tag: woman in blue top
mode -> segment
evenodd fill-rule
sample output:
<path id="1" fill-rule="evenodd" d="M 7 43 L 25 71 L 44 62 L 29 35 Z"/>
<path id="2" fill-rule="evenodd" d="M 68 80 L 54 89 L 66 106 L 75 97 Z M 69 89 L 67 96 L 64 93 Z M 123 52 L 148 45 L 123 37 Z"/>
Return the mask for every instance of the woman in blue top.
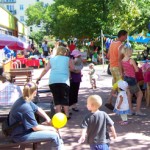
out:
<path id="1" fill-rule="evenodd" d="M 56 108 L 56 112 L 61 112 L 62 106 L 64 107 L 65 114 L 67 115 L 68 119 L 70 118 L 69 115 L 68 111 L 69 105 L 69 92 L 70 80 L 70 70 L 73 70 L 74 68 L 72 61 L 69 60 L 71 59 L 67 56 L 67 52 L 68 52 L 66 48 L 62 46 L 59 46 L 57 49 L 56 56 L 55 56 L 51 58 L 50 59 L 47 65 L 44 69 L 40 76 L 37 80 L 37 84 L 45 74 L 51 69 L 49 79 L 49 84 L 52 94 L 53 94 L 54 102 Z"/>
<path id="2" fill-rule="evenodd" d="M 33 82 L 28 82 L 30 83 L 26 83 L 23 90 L 23 97 L 19 98 L 13 105 L 9 114 L 9 124 L 11 125 L 17 122 L 20 122 L 20 125 L 16 127 L 13 131 L 11 135 L 12 140 L 15 142 L 32 141 L 48 141 L 51 143 L 50 146 L 50 150 L 62 150 L 61 145 L 61 141 L 58 132 L 54 127 L 50 126 L 51 122 L 51 120 L 47 114 L 40 108 L 32 102 L 37 91 L 37 85 Z M 35 113 L 39 115 L 45 119 L 45 122 L 41 123 L 43 124 L 38 124 L 35 117 Z"/>

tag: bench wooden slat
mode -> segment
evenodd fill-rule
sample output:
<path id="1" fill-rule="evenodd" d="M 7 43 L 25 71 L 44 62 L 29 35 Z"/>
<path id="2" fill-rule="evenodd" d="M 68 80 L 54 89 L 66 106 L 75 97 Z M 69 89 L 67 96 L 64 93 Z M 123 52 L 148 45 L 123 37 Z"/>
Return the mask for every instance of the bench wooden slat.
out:
<path id="1" fill-rule="evenodd" d="M 0 150 L 2 148 L 13 147 L 11 148 L 16 147 L 18 147 L 22 145 L 25 145 L 32 144 L 32 149 L 35 150 L 37 149 L 37 145 L 43 142 L 48 142 L 49 140 L 48 139 L 44 140 L 31 141 L 27 141 L 16 143 L 13 142 L 10 137 L 4 137 L 2 138 L 1 136 L 0 141 Z"/>

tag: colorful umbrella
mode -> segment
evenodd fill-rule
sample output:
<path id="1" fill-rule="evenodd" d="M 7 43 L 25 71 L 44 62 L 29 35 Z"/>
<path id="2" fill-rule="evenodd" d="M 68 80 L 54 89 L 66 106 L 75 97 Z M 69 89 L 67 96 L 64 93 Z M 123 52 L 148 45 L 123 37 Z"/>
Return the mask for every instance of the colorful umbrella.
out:
<path id="1" fill-rule="evenodd" d="M 4 34 L 0 34 L 0 49 L 4 48 L 6 45 L 9 49 L 16 50 L 20 50 L 29 49 L 30 47 L 28 46 L 30 45 L 22 41 L 18 38 L 17 37 Z"/>

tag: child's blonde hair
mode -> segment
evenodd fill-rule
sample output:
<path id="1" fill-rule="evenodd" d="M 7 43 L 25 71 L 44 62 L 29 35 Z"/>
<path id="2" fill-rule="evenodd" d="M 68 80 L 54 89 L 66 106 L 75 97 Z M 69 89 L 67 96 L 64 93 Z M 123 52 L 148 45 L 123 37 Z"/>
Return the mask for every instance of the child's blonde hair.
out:
<path id="1" fill-rule="evenodd" d="M 134 52 L 133 51 L 133 49 L 132 48 L 127 46 L 123 46 L 122 50 L 121 51 L 123 55 L 124 53 L 124 55 L 128 53 L 130 51 Z"/>
<path id="2" fill-rule="evenodd" d="M 30 101 L 34 98 L 33 95 L 33 94 L 37 89 L 37 85 L 33 82 L 29 82 L 25 84 L 24 87 L 23 92 L 23 96 L 25 100 Z"/>
<path id="3" fill-rule="evenodd" d="M 102 100 L 100 96 L 98 95 L 92 95 L 88 97 L 87 101 L 93 106 L 97 108 L 100 108 L 102 104 Z"/>
<path id="4" fill-rule="evenodd" d="M 67 54 L 67 48 L 63 46 L 59 46 L 57 49 L 56 55 L 60 55 L 65 56 L 63 55 Z"/>
<path id="5" fill-rule="evenodd" d="M 89 67 L 93 66 L 92 67 L 96 66 L 92 63 L 91 64 L 90 62 Z"/>
<path id="6" fill-rule="evenodd" d="M 2 76 L 8 81 L 11 81 L 11 77 L 10 73 L 6 72 L 3 72 Z"/>

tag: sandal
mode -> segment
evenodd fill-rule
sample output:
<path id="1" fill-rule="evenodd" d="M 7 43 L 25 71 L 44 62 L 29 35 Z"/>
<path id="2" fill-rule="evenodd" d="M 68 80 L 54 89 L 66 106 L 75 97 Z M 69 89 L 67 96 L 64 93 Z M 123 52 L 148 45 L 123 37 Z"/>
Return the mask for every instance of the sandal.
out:
<path id="1" fill-rule="evenodd" d="M 128 121 L 124 121 L 120 122 L 120 125 L 127 125 L 128 123 Z"/>

